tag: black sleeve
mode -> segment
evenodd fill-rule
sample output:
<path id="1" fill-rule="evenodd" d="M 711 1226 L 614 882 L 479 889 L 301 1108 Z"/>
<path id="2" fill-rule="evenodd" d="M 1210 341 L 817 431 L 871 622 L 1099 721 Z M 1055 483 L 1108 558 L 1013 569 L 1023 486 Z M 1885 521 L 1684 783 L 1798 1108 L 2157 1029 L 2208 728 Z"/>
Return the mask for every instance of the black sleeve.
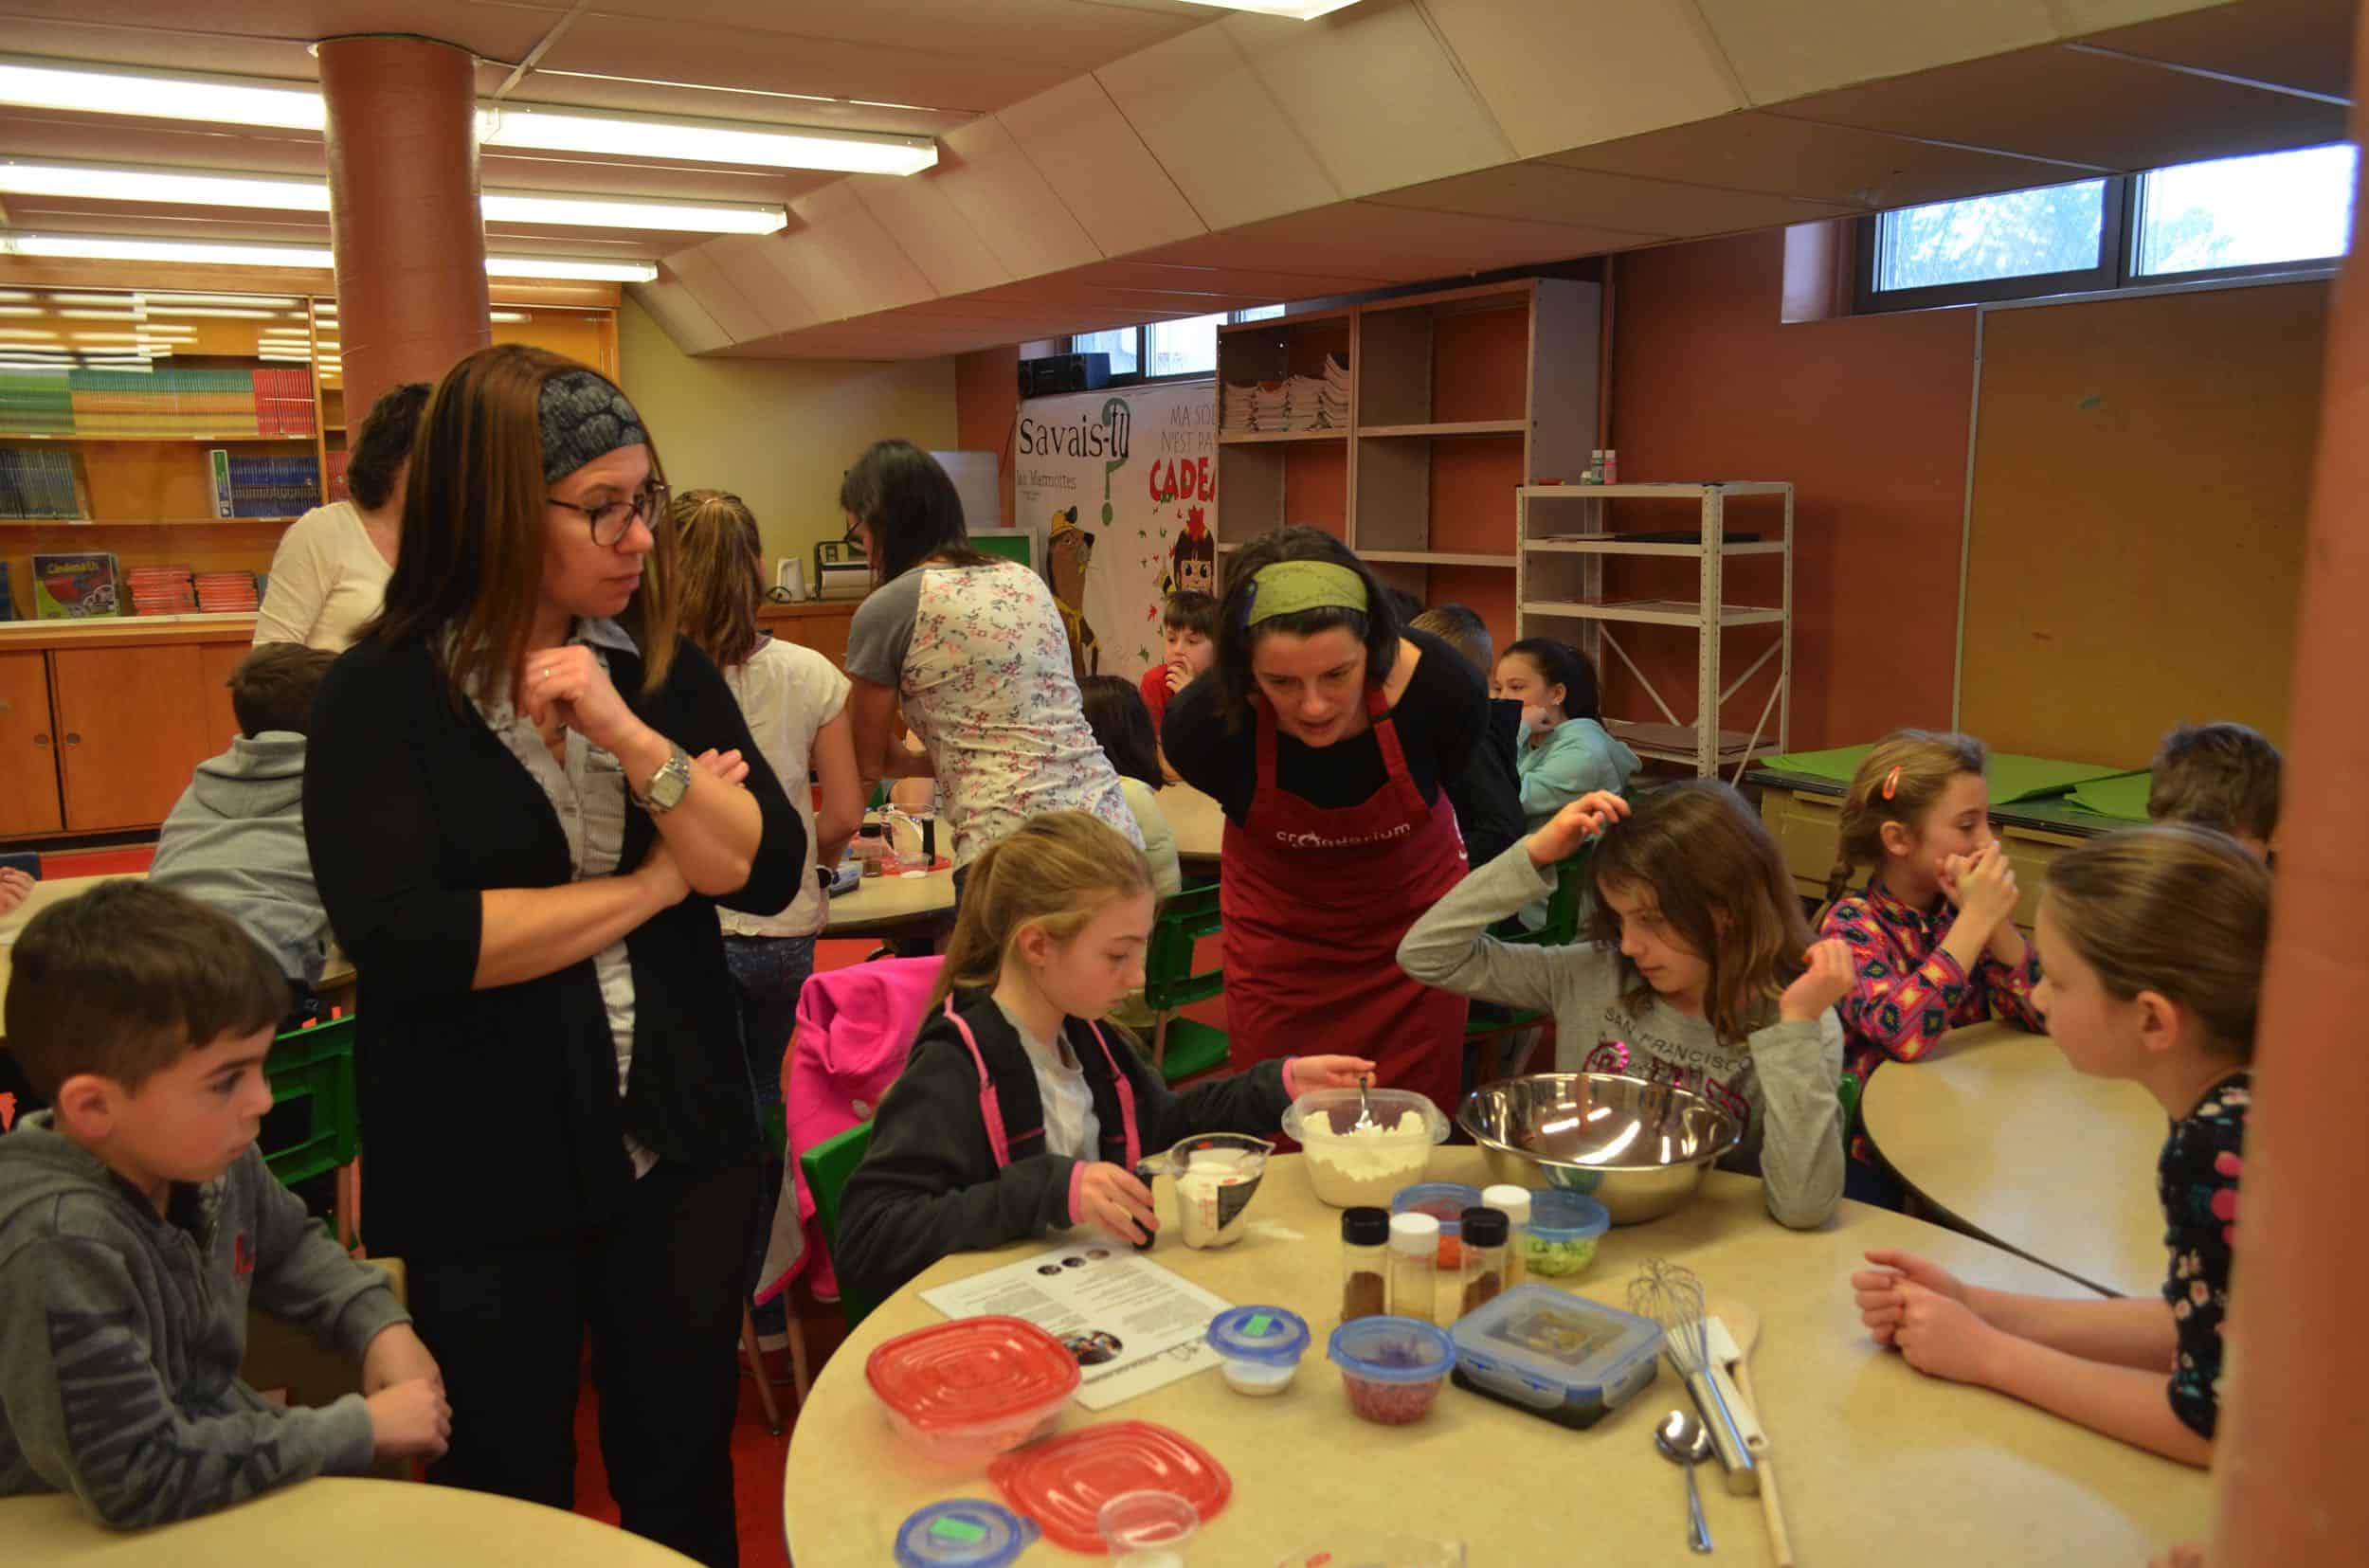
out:
<path id="1" fill-rule="evenodd" d="M 1180 1094 L 1170 1090 L 1147 1060 L 1125 1040 L 1113 1038 L 1138 1104 L 1145 1155 L 1155 1154 L 1184 1139 L 1203 1133 L 1234 1132 L 1273 1139 L 1292 1100 L 1283 1086 L 1283 1060 L 1266 1060 L 1240 1073 L 1199 1083 Z"/>
<path id="2" fill-rule="evenodd" d="M 723 678 L 702 651 L 680 638 L 666 683 L 671 700 L 684 718 L 685 734 L 669 737 L 694 756 L 709 749 L 740 751 L 750 770 L 742 784 L 759 803 L 763 829 L 747 881 L 739 891 L 714 900 L 726 908 L 759 915 L 777 913 L 798 896 L 806 853 L 805 827 L 747 727 L 745 716 Z"/>
<path id="3" fill-rule="evenodd" d="M 1256 737 L 1248 713 L 1242 714 L 1240 723 L 1229 730 L 1221 705 L 1219 682 L 1205 675 L 1172 695 L 1167 706 L 1160 735 L 1162 748 L 1171 766 L 1188 784 L 1218 801 L 1227 817 L 1239 823 L 1245 818 L 1256 784 Z"/>
<path id="4" fill-rule="evenodd" d="M 1463 775 L 1487 729 L 1488 696 L 1486 682 L 1474 666 L 1434 634 L 1410 629 L 1406 637 L 1423 652 L 1397 708 L 1421 713 L 1420 733 L 1428 733 L 1438 778 L 1446 785 Z"/>
<path id="5" fill-rule="evenodd" d="M 981 1116 L 977 1072 L 968 1054 L 931 1027 L 917 1039 L 906 1068 L 878 1106 L 866 1156 L 846 1187 L 834 1263 L 839 1275 L 860 1289 L 887 1294 L 951 1253 L 989 1249 L 1071 1224 L 1070 1192 L 1075 1160 L 1048 1153 L 1020 1160 L 997 1171 Z"/>
<path id="6" fill-rule="evenodd" d="M 428 739 L 421 732 L 443 693 L 405 678 L 408 660 L 371 643 L 342 656 L 323 678 L 312 717 L 302 790 L 304 830 L 319 897 L 341 945 L 359 971 L 368 973 L 373 999 L 464 994 L 474 985 L 481 938 L 482 894 L 477 888 L 445 887 L 437 879 L 441 841 L 422 752 Z"/>
<path id="7" fill-rule="evenodd" d="M 1492 701 L 1486 706 L 1484 730 L 1464 769 L 1451 780 L 1449 792 L 1464 836 L 1470 863 L 1476 867 L 1491 862 L 1527 834 L 1527 820 L 1521 808 L 1515 749 L 1519 721 L 1519 703 Z"/>

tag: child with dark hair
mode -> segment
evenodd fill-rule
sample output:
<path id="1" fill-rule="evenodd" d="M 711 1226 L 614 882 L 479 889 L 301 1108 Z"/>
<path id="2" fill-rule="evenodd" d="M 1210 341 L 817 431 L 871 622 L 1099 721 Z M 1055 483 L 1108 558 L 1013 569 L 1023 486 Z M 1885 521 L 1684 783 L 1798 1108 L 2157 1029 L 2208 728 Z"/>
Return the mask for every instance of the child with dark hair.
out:
<path id="1" fill-rule="evenodd" d="M 40 911 L 16 942 L 6 1006 L 8 1044 L 52 1109 L 30 1114 L 0 1142 L 0 1496 L 69 1491 L 106 1526 L 130 1529 L 198 1516 L 317 1473 L 358 1473 L 379 1459 L 437 1458 L 451 1433 L 441 1372 L 377 1270 L 350 1258 L 272 1176 L 253 1140 L 272 1099 L 262 1070 L 285 997 L 273 961 L 224 915 L 152 883 L 125 878 Z M 314 1410 L 276 1407 L 239 1380 L 249 1302 L 296 1319 L 360 1364 L 362 1391 Z"/>
<path id="2" fill-rule="evenodd" d="M 1596 789 L 1620 793 L 1640 766 L 1637 754 L 1606 730 L 1601 721 L 1597 671 L 1586 656 L 1564 641 L 1533 637 L 1511 644 L 1496 667 L 1495 694 L 1521 703 L 1524 742 L 1518 753 L 1522 805 L 1531 826 L 1541 826 L 1567 803 Z"/>
<path id="3" fill-rule="evenodd" d="M 1138 690 L 1150 718 L 1156 739 L 1170 698 L 1209 668 L 1216 657 L 1215 640 L 1218 621 L 1218 601 L 1207 593 L 1188 589 L 1169 595 L 1163 607 L 1164 661 L 1144 675 Z"/>
<path id="4" fill-rule="evenodd" d="M 2257 856 L 2268 858 L 2280 814 L 2282 755 L 2270 741 L 2248 726 L 2233 721 L 2177 727 L 2165 736 L 2153 762 L 2147 808 L 2150 820 L 2187 822 L 2227 833 Z"/>
<path id="5" fill-rule="evenodd" d="M 232 705 L 243 732 L 224 753 L 201 763 L 161 829 L 150 880 L 221 910 L 272 953 L 301 1008 L 324 967 L 332 934 L 315 882 L 303 827 L 301 798 L 312 711 L 318 687 L 337 655 L 296 642 L 267 642 L 246 654 L 229 678 Z"/>

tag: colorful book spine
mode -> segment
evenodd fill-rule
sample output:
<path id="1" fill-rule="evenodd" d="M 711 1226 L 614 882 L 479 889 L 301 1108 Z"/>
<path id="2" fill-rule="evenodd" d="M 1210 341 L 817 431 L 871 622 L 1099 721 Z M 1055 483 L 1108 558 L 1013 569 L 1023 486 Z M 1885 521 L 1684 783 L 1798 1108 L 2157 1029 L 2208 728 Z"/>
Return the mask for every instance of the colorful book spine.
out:
<path id="1" fill-rule="evenodd" d="M 110 551 L 74 554 L 34 554 L 31 558 L 36 613 L 39 619 L 87 619 L 118 616 L 122 613 L 118 597 L 117 559 Z"/>

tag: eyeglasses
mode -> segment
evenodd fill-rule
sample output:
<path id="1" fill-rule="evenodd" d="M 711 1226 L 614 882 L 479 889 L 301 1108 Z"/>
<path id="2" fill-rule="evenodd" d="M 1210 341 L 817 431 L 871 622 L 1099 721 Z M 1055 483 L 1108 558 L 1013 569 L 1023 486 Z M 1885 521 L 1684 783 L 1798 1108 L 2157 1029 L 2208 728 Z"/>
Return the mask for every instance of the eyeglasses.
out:
<path id="1" fill-rule="evenodd" d="M 548 503 L 585 515 L 593 544 L 605 548 L 613 548 L 623 541 L 637 517 L 644 521 L 654 532 L 666 516 L 672 499 L 668 486 L 654 481 L 642 487 L 630 500 L 612 501 L 596 508 L 547 496 Z"/>

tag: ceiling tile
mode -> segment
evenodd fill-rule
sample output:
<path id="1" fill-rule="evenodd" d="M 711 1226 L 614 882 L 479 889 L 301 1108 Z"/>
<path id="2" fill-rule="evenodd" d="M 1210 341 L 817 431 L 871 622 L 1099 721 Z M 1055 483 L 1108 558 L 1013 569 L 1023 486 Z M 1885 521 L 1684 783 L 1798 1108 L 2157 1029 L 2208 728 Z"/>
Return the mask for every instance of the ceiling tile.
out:
<path id="1" fill-rule="evenodd" d="M 1287 272 L 1360 273 L 1395 282 L 1420 280 L 1474 271 L 1545 263 L 1634 246 L 1639 237 L 1624 231 L 1412 209 L 1362 202 L 1336 205 L 1164 247 L 1154 258 Z"/>
<path id="2" fill-rule="evenodd" d="M 2352 0 L 2241 0 L 2237 4 L 2214 7 L 2158 21 L 2096 33 L 2086 42 L 2155 60 L 2230 74 L 2243 79 L 2340 97 L 2349 96 L 2357 9 Z"/>
<path id="3" fill-rule="evenodd" d="M 799 199 L 792 210 L 805 226 L 773 238 L 766 256 L 787 274 L 823 320 L 841 318 L 934 297 L 927 279 L 880 224 L 843 185 Z"/>
<path id="4" fill-rule="evenodd" d="M 900 48 L 925 38 L 933 52 L 985 60 L 1047 61 L 1082 72 L 1181 31 L 1209 24 L 1219 12 L 1173 0 L 1156 4 L 1112 5 L 1104 0 L 996 0 L 989 6 L 974 0 L 866 0 L 862 5 L 784 5 L 766 0 L 597 0 L 601 12 L 667 22 L 681 21 L 752 28 L 818 43 L 849 43 Z"/>
<path id="5" fill-rule="evenodd" d="M 845 185 L 897 243 L 935 293 L 943 295 L 965 293 L 1006 280 L 1012 274 L 967 222 L 938 176 L 927 174 L 907 178 L 888 176 L 852 176 Z"/>
<path id="6" fill-rule="evenodd" d="M 2045 0 L 1978 0 L 1969 4 L 1903 5 L 1897 0 L 1694 0 L 1753 103 L 1765 105 L 1848 84 L 1881 80 L 1954 62 L 2052 42 L 2058 34 Z"/>
<path id="7" fill-rule="evenodd" d="M 1119 109 L 1207 227 L 1219 229 L 1336 201 L 1341 193 L 1222 27 L 1189 31 L 1104 67 L 1095 74 Z"/>
<path id="8" fill-rule="evenodd" d="M 1524 157 L 1557 152 L 1741 108 L 1745 96 L 1691 0 L 1595 0 L 1583 7 L 1567 0 L 1424 0 L 1424 9 L 1515 150 Z"/>
<path id="9" fill-rule="evenodd" d="M 655 282 L 628 285 L 628 293 L 648 311 L 678 348 L 688 353 L 705 353 L 729 345 L 732 339 L 706 311 L 689 288 L 671 278 L 662 268 L 660 279 Z"/>
<path id="10" fill-rule="evenodd" d="M 1545 161 L 1504 166 L 1371 198 L 1383 204 L 1619 229 L 1637 240 L 1724 233 L 1847 215 L 1856 209 L 1842 205 L 1702 185 L 1685 185 L 1571 168 Z"/>
<path id="11" fill-rule="evenodd" d="M 762 314 L 742 293 L 707 252 L 705 245 L 678 252 L 667 261 L 674 277 L 696 298 L 702 308 L 729 336 L 736 341 L 769 334 L 770 331 Z"/>
<path id="12" fill-rule="evenodd" d="M 770 261 L 782 243 L 778 236 L 728 236 L 711 240 L 696 247 L 699 255 L 711 263 L 758 316 L 763 324 L 759 333 L 734 333 L 739 337 L 761 335 L 805 327 L 824 318 L 814 303 L 790 285 Z"/>
<path id="13" fill-rule="evenodd" d="M 1097 260 L 1102 255 L 1073 211 L 1023 153 L 1000 119 L 985 116 L 944 138 L 948 156 L 931 177 L 1011 277 L 1024 277 Z"/>
<path id="14" fill-rule="evenodd" d="M 1003 110 L 998 117 L 1103 255 L 1122 255 L 1205 231 L 1203 223 L 1091 73 Z"/>

